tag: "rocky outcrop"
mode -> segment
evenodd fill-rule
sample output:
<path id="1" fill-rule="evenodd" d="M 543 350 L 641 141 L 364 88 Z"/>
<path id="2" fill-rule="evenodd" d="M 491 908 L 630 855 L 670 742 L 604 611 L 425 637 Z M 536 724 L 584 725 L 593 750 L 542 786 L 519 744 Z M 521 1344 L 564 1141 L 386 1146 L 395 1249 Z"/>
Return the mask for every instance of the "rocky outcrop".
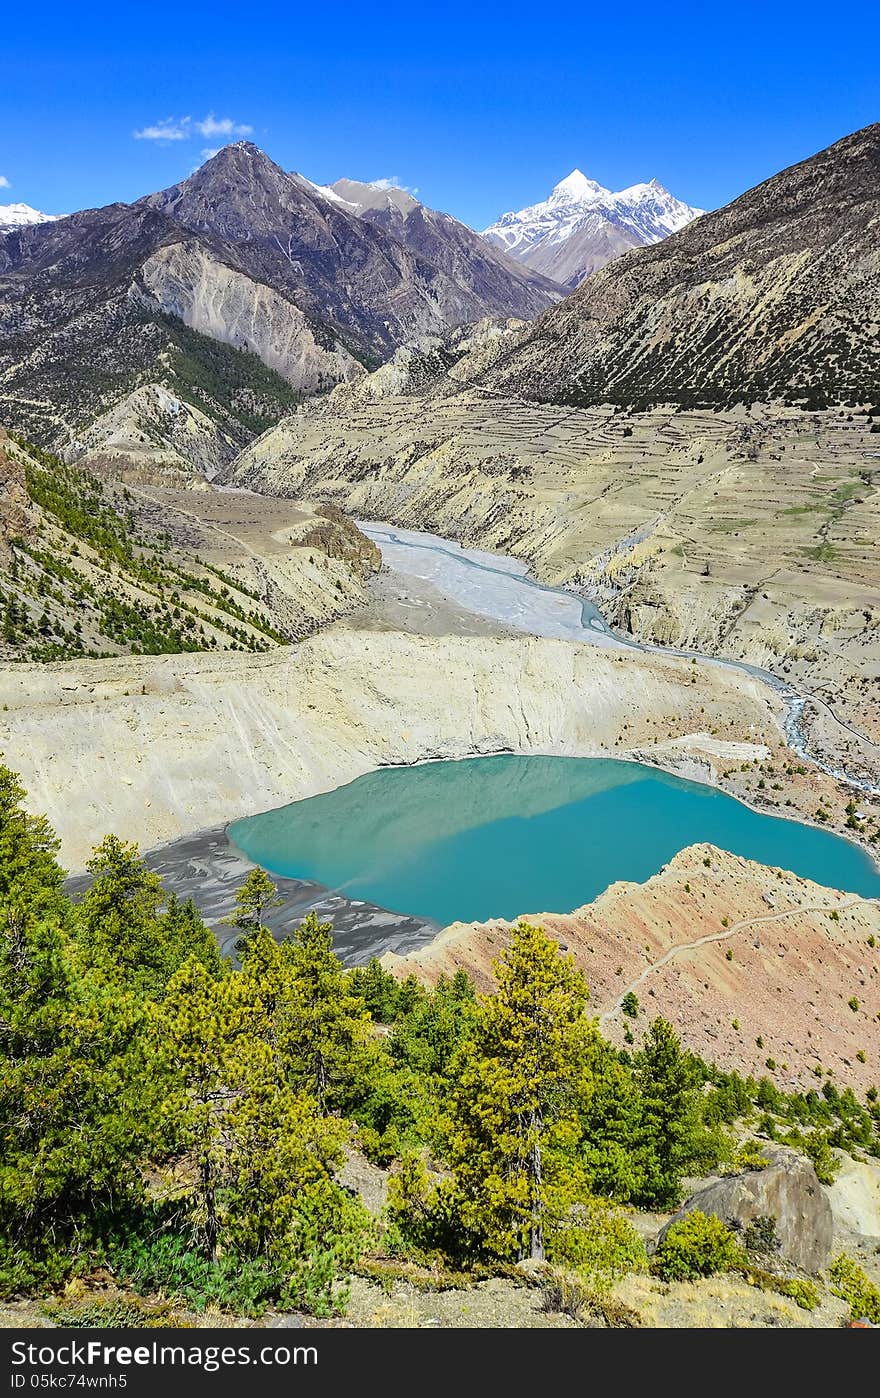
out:
<path id="1" fill-rule="evenodd" d="M 17 454 L 6 452 L 5 445 L 9 440 L 5 430 L 0 426 L 0 559 L 8 555 L 10 541 L 19 538 L 26 538 L 34 532 L 39 523 L 39 512 L 33 504 L 28 493 L 23 462 Z"/>
<path id="2" fill-rule="evenodd" d="M 880 1164 L 869 1160 L 858 1161 L 844 1152 L 840 1152 L 835 1180 L 828 1190 L 835 1227 L 844 1236 L 854 1235 L 873 1240 L 875 1244 L 880 1244 Z M 875 1247 L 874 1256 L 880 1256 L 880 1251 Z"/>
<path id="3" fill-rule="evenodd" d="M 87 468 L 142 484 L 202 486 L 228 463 L 238 450 L 238 443 L 216 420 L 196 406 L 185 401 L 162 383 L 150 383 L 135 389 L 75 436 L 67 445 L 67 456 Z"/>
<path id="4" fill-rule="evenodd" d="M 382 565 L 381 551 L 375 543 L 353 525 L 352 521 L 333 505 L 314 506 L 315 522 L 304 527 L 298 541 L 301 547 L 317 546 L 327 557 L 339 559 L 356 566 L 363 577 L 379 571 Z"/>
<path id="5" fill-rule="evenodd" d="M 661 1231 L 661 1239 L 673 1224 L 692 1209 L 713 1215 L 739 1231 L 760 1218 L 768 1217 L 774 1220 L 779 1256 L 805 1272 L 815 1274 L 824 1269 L 830 1261 L 833 1237 L 833 1224 L 831 1206 L 810 1161 L 787 1148 L 770 1147 L 762 1151 L 769 1162 L 767 1167 L 720 1179 L 697 1191 Z"/>

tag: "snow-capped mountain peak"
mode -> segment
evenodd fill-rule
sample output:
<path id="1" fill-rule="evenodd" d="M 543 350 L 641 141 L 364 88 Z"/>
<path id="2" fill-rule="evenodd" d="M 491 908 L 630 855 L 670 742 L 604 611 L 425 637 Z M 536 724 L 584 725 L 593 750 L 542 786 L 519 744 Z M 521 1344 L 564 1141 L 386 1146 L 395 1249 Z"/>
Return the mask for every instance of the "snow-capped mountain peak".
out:
<path id="1" fill-rule="evenodd" d="M 612 192 L 576 169 L 556 185 L 546 200 L 518 211 L 506 213 L 482 233 L 484 237 L 516 259 L 565 285 L 574 286 L 601 266 L 632 247 L 654 243 L 675 232 L 703 212 L 678 200 L 655 179 Z"/>
<path id="2" fill-rule="evenodd" d="M 58 216 L 48 215 L 39 211 L 24 203 L 19 202 L 0 206 L 0 231 L 9 231 L 20 227 L 39 224 L 55 220 Z"/>
<path id="3" fill-rule="evenodd" d="M 549 200 L 556 203 L 567 202 L 576 202 L 591 203 L 598 197 L 610 197 L 612 193 L 597 182 L 584 175 L 579 169 L 575 169 L 563 180 L 554 187 Z"/>

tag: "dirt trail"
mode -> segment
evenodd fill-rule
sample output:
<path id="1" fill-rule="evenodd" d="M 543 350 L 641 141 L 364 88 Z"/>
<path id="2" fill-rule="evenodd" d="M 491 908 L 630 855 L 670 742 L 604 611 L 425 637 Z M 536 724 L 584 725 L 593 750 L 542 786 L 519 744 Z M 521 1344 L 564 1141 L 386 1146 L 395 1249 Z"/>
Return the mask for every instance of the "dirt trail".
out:
<path id="1" fill-rule="evenodd" d="M 680 955 L 697 949 L 704 945 L 726 941 L 745 928 L 760 924 L 774 923 L 798 914 L 805 914 L 813 912 L 828 913 L 828 903 L 818 904 L 796 905 L 775 913 L 758 915 L 738 921 L 722 931 L 708 934 L 689 942 L 678 944 L 670 948 L 659 958 L 644 969 L 633 981 L 623 988 L 612 1006 L 600 1014 L 598 1022 L 601 1028 L 620 1011 L 623 999 L 627 994 L 636 990 L 655 972 Z M 866 904 L 880 904 L 880 900 L 853 897 L 835 906 L 837 912 Z"/>

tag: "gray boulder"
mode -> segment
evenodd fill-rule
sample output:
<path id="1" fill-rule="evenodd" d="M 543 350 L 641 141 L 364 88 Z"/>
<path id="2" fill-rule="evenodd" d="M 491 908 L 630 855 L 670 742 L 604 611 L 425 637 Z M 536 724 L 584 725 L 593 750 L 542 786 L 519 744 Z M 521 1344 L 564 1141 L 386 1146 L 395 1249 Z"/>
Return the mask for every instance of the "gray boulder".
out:
<path id="1" fill-rule="evenodd" d="M 788 1148 L 771 1146 L 762 1152 L 770 1162 L 766 1168 L 717 1179 L 695 1192 L 660 1233 L 661 1239 L 672 1223 L 694 1209 L 716 1216 L 731 1227 L 743 1229 L 762 1216 L 773 1217 L 779 1244 L 777 1256 L 806 1272 L 815 1274 L 827 1266 L 831 1256 L 833 1227 L 831 1205 L 809 1160 Z"/>

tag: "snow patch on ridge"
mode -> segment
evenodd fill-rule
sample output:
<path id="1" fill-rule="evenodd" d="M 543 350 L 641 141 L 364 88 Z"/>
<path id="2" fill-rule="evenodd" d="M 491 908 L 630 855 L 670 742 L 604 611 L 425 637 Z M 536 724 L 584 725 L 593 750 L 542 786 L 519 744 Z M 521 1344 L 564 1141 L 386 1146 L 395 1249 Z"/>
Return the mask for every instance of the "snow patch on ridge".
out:
<path id="1" fill-rule="evenodd" d="M 19 202 L 0 206 L 0 231 L 6 231 L 26 226 L 30 226 L 56 220 L 61 216 L 45 214 L 24 203 Z"/>

